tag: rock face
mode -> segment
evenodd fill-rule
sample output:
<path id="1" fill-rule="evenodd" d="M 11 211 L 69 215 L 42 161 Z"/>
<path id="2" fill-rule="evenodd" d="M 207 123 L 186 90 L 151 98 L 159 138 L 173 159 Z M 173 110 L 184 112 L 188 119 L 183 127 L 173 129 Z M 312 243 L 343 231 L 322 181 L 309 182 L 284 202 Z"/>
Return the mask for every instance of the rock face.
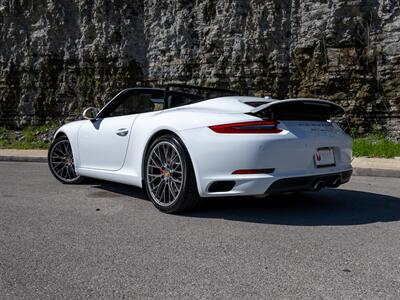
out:
<path id="1" fill-rule="evenodd" d="M 135 84 L 144 78 L 144 71 L 147 66 L 142 1 L 111 1 L 29 0 L 0 0 L 0 113 L 1 123 L 19 126 L 29 123 L 42 123 L 48 118 L 66 117 L 81 110 L 83 106 L 95 105 L 99 106 L 109 99 L 116 91 Z"/>
<path id="2" fill-rule="evenodd" d="M 400 5 L 398 1 L 378 0 L 329 1 L 295 0 L 167 0 L 163 1 L 151 0 L 124 1 L 120 0 L 0 0 L 0 123 L 18 127 L 31 123 L 42 123 L 48 118 L 65 118 L 79 112 L 86 106 L 103 104 L 122 88 L 140 84 L 156 86 L 171 82 L 183 82 L 233 88 L 247 94 L 268 95 L 279 98 L 298 97 L 314 97 L 330 99 L 344 106 L 348 116 L 348 127 L 361 133 L 372 130 L 386 131 L 392 139 L 400 139 Z"/>

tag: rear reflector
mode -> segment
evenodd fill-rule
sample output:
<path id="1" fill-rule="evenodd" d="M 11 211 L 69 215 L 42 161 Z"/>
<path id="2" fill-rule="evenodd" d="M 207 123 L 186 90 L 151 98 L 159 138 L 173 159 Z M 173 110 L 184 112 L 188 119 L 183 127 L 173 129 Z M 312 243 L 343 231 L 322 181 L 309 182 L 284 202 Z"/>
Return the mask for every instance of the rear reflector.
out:
<path id="1" fill-rule="evenodd" d="M 261 134 L 265 133 L 272 134 L 278 133 L 283 131 L 276 126 L 280 123 L 275 120 L 265 120 L 263 121 L 259 121 L 247 122 L 227 124 L 211 126 L 209 128 L 217 133 L 228 134 Z"/>
<path id="2" fill-rule="evenodd" d="M 269 168 L 267 169 L 247 169 L 237 170 L 233 172 L 231 173 L 235 175 L 252 174 L 269 174 L 274 172 L 274 168 Z"/>

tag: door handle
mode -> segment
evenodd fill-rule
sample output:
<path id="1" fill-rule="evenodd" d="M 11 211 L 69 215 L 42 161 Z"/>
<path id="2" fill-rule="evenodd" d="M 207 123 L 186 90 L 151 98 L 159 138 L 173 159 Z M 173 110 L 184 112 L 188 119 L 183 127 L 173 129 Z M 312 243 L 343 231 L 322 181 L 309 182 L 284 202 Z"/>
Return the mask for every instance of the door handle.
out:
<path id="1" fill-rule="evenodd" d="M 124 128 L 120 128 L 122 129 L 117 129 L 119 130 L 115 133 L 118 135 L 121 136 L 126 136 L 128 133 L 129 132 L 128 129 Z"/>

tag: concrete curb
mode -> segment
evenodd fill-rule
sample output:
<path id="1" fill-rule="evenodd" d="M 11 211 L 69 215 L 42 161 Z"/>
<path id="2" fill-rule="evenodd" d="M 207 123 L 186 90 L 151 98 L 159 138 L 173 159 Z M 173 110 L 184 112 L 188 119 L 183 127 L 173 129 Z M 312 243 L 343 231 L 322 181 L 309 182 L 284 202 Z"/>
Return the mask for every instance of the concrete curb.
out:
<path id="1" fill-rule="evenodd" d="M 400 170 L 395 168 L 391 169 L 387 168 L 378 168 L 359 167 L 355 165 L 357 163 L 353 163 L 353 176 L 368 176 L 385 177 L 389 177 L 400 178 Z M 47 156 L 27 156 L 5 155 L 0 155 L 0 161 L 23 162 L 32 162 L 47 163 Z"/>
<path id="2" fill-rule="evenodd" d="M 47 161 L 47 157 L 43 157 L 25 156 L 0 156 L 0 161 L 4 161 L 19 162 L 35 162 L 46 163 Z"/>
<path id="3" fill-rule="evenodd" d="M 354 167 L 353 170 L 353 175 L 356 176 L 366 176 L 385 177 L 389 177 L 400 178 L 400 172 L 399 170 L 391 169 L 386 169 L 366 168 L 362 168 Z"/>
<path id="4" fill-rule="evenodd" d="M 387 177 L 391 177 L 400 178 L 400 160 L 395 158 L 394 159 L 378 158 L 359 157 L 355 157 L 352 162 L 353 168 L 354 170 L 353 174 L 357 176 L 368 176 Z"/>

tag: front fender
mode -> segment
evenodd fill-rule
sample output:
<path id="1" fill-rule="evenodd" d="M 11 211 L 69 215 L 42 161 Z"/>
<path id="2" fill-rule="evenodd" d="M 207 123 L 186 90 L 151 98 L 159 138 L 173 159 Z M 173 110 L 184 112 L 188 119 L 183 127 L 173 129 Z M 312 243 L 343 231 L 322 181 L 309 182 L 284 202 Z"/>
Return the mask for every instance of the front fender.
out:
<path id="1" fill-rule="evenodd" d="M 81 121 L 77 121 L 66 124 L 60 127 L 55 133 L 53 137 L 53 141 L 57 138 L 62 135 L 65 135 L 68 139 L 70 143 L 74 159 L 75 169 L 79 168 L 80 164 L 79 146 L 77 142 L 77 139 L 80 127 L 82 126 L 84 122 L 91 122 L 87 120 L 83 120 Z"/>

